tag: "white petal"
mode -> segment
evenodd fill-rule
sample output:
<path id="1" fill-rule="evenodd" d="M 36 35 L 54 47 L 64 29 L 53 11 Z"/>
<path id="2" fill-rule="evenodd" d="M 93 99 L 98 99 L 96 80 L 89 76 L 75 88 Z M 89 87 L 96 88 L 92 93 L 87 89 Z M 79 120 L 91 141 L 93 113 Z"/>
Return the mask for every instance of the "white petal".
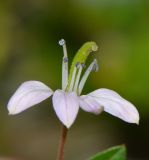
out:
<path id="1" fill-rule="evenodd" d="M 87 112 L 90 112 L 95 114 L 99 114 L 103 111 L 103 107 L 93 98 L 92 97 L 87 95 L 84 95 L 80 97 L 79 100 L 79 104 L 82 109 Z"/>
<path id="2" fill-rule="evenodd" d="M 72 125 L 75 120 L 78 113 L 79 107 L 78 99 L 75 93 L 73 92 L 69 92 L 67 93 L 61 90 L 57 90 L 57 92 L 56 90 L 53 96 L 53 103 L 54 109 L 58 117 L 63 124 L 68 128 Z"/>
<path id="3" fill-rule="evenodd" d="M 104 111 L 109 113 L 127 122 L 132 123 L 139 123 L 139 114 L 137 110 L 134 105 L 129 102 L 121 97 L 120 95 L 113 91 L 108 89 L 99 89 L 94 91 L 87 95 L 95 99 L 98 103 L 104 107 Z"/>
<path id="4" fill-rule="evenodd" d="M 50 88 L 41 82 L 37 81 L 26 81 L 28 82 L 24 82 L 17 90 L 14 94 L 9 101 L 9 102 L 7 107 L 9 111 L 9 114 L 17 114 L 23 111 L 36 104 L 37 104 L 51 96 L 53 92 L 52 91 Z"/>

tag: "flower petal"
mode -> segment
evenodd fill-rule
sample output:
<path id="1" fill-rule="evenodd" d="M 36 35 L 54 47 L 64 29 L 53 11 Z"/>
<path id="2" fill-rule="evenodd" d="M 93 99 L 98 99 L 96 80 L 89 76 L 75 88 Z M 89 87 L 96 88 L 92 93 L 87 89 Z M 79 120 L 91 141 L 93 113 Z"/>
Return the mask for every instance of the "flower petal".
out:
<path id="1" fill-rule="evenodd" d="M 92 97 L 87 95 L 84 95 L 80 97 L 79 100 L 79 104 L 82 109 L 87 112 L 90 112 L 95 114 L 99 114 L 103 111 L 103 107 L 93 98 Z"/>
<path id="2" fill-rule="evenodd" d="M 58 117 L 63 124 L 68 128 L 72 125 L 75 120 L 78 113 L 79 107 L 78 99 L 75 93 L 73 92 L 69 92 L 67 93 L 61 90 L 57 90 L 57 92 L 56 90 L 53 96 L 53 103 L 54 109 Z"/>
<path id="3" fill-rule="evenodd" d="M 23 111 L 36 104 L 37 104 L 51 96 L 53 92 L 50 88 L 41 82 L 37 81 L 26 81 L 28 82 L 24 82 L 17 90 L 14 94 L 9 101 L 8 106 L 7 104 L 8 111 L 9 109 L 9 114 L 17 114 Z"/>
<path id="4" fill-rule="evenodd" d="M 129 102 L 121 97 L 120 95 L 113 91 L 108 89 L 98 89 L 88 94 L 88 96 L 90 96 L 95 99 L 98 103 L 104 107 L 104 111 L 109 113 L 125 121 L 130 123 L 134 123 L 138 124 L 139 122 L 139 114 L 137 110 L 134 105 Z"/>

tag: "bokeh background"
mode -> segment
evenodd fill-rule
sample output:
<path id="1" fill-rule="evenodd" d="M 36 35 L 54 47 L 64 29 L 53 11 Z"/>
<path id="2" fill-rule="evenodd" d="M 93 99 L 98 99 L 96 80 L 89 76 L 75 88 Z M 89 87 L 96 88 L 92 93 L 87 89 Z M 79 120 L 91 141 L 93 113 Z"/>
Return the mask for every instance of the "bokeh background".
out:
<path id="1" fill-rule="evenodd" d="M 123 144 L 127 145 L 128 160 L 149 160 L 149 153 L 149 84 L 149 0 L 67 0 L 63 1 L 53 0 L 1 0 L 0 3 L 0 157 L 13 158 L 17 160 L 51 160 L 55 159 L 60 131 L 60 123 L 56 116 L 52 107 L 51 98 L 38 105 L 16 116 L 8 116 L 7 103 L 10 97 L 21 83 L 28 80 L 39 80 L 50 86 L 54 90 L 61 87 L 61 71 L 62 49 L 58 44 L 59 39 L 64 38 L 67 42 L 69 58 L 71 60 L 79 48 L 84 42 L 92 40 L 96 42 L 99 46 L 99 51 L 90 57 L 92 59 L 96 57 L 99 61 L 100 69 L 98 73 L 92 73 L 86 84 L 83 94 L 87 93 L 98 88 L 111 88 L 136 105 L 139 111 L 141 119 L 139 126 L 126 123 L 117 118 L 105 113 L 97 116 L 84 112 L 80 110 L 77 119 L 69 132 L 66 148 L 65 160 L 84 160 L 93 154 L 114 145 Z"/>

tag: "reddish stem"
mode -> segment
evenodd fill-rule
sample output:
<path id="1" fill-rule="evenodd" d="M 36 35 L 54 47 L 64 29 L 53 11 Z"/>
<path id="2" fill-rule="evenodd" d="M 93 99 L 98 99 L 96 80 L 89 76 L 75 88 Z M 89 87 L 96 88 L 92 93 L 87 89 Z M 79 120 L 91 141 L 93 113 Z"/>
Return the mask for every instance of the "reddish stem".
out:
<path id="1" fill-rule="evenodd" d="M 68 129 L 63 125 L 62 126 L 61 134 L 60 141 L 57 155 L 57 159 L 55 160 L 64 160 L 64 148 L 67 136 Z"/>

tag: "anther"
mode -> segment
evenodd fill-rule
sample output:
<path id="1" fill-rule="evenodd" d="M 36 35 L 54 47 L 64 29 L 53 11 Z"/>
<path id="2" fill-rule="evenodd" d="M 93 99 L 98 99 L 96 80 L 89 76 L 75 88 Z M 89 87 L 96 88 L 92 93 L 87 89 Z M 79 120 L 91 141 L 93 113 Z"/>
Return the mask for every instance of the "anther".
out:
<path id="1" fill-rule="evenodd" d="M 92 69 L 92 71 L 93 71 L 97 72 L 99 69 L 99 68 L 98 64 L 95 63 Z"/>
<path id="2" fill-rule="evenodd" d="M 80 62 L 77 62 L 76 65 L 77 70 L 78 69 L 80 65 Z"/>
<path id="3" fill-rule="evenodd" d="M 66 40 L 62 39 L 59 41 L 59 45 L 62 46 L 65 44 L 65 41 Z"/>
<path id="4" fill-rule="evenodd" d="M 63 58 L 64 63 L 67 63 L 68 62 L 68 58 L 66 57 Z"/>
<path id="5" fill-rule="evenodd" d="M 83 69 L 84 67 L 85 69 L 86 65 L 84 63 L 81 64 Z"/>

